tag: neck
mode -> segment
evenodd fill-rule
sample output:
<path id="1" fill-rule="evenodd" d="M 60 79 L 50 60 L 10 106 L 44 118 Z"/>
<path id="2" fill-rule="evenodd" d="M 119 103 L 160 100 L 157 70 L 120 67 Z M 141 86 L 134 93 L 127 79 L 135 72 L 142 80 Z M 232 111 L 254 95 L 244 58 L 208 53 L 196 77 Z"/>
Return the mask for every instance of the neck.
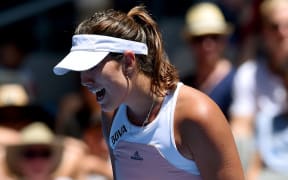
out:
<path id="1" fill-rule="evenodd" d="M 206 70 L 206 74 L 204 74 L 200 72 L 197 75 L 197 80 L 196 78 L 197 84 L 197 88 L 205 92 L 209 92 L 217 84 L 228 74 L 231 68 L 231 65 L 229 61 L 225 59 L 220 59 L 222 60 L 218 60 L 216 64 L 215 64 L 213 68 L 211 68 L 209 72 L 207 71 Z M 200 71 L 200 68 L 199 69 Z"/>
<path id="2" fill-rule="evenodd" d="M 149 119 L 152 111 L 154 107 L 155 101 L 155 99 L 153 99 L 153 101 L 149 110 L 145 119 L 142 124 L 142 127 L 149 123 Z"/>
<path id="3" fill-rule="evenodd" d="M 210 72 L 214 70 L 220 60 L 221 59 L 203 59 L 199 58 L 196 65 L 197 69 L 196 67 L 196 72 L 198 77 L 200 76 L 204 78 L 208 76 L 210 73 Z"/>
<path id="4" fill-rule="evenodd" d="M 137 107 L 140 107 L 141 110 L 137 111 L 135 107 L 134 109 L 128 106 L 127 113 L 129 121 L 135 125 L 140 126 L 144 126 L 148 124 L 155 119 L 155 118 L 160 110 L 162 102 L 163 102 L 164 98 L 165 97 L 156 97 L 154 98 L 152 97 L 149 99 L 150 100 L 145 102 L 145 106 L 143 102 L 143 104 L 142 106 L 138 104 Z"/>

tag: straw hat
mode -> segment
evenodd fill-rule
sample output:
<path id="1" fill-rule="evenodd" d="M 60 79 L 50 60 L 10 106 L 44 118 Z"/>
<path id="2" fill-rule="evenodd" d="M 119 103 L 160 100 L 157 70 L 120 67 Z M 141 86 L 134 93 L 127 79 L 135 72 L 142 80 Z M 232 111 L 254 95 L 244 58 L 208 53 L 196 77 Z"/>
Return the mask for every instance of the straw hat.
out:
<path id="1" fill-rule="evenodd" d="M 24 106 L 28 104 L 29 102 L 29 98 L 27 93 L 23 86 L 19 84 L 4 84 L 0 86 L 0 107 L 5 106 L 13 105 L 16 106 Z"/>
<path id="2" fill-rule="evenodd" d="M 6 157 L 7 164 L 8 168 L 11 173 L 19 176 L 23 175 L 22 174 L 19 167 L 19 160 L 20 160 L 24 150 L 32 146 L 43 146 L 51 148 L 52 155 L 50 156 L 52 162 L 51 169 L 51 174 L 57 168 L 60 163 L 61 160 L 63 147 L 62 148 L 61 142 L 62 142 L 60 138 L 56 138 L 53 133 L 46 124 L 45 124 L 41 122 L 33 122 L 22 129 L 20 133 L 20 142 L 17 144 L 7 146 Z"/>
<path id="3" fill-rule="evenodd" d="M 199 36 L 207 34 L 217 34 L 224 35 L 228 34 L 232 31 L 232 27 L 226 22 L 224 16 L 221 11 L 215 4 L 207 2 L 202 2 L 204 3 L 199 3 L 189 8 L 186 14 L 186 28 L 185 32 L 186 36 Z"/>

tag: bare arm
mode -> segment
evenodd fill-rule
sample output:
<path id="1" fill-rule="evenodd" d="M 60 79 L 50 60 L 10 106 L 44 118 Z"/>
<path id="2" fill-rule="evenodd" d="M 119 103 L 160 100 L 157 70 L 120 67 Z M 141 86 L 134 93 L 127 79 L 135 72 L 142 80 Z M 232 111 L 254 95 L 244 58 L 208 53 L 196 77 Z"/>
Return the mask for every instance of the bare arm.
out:
<path id="1" fill-rule="evenodd" d="M 255 180 L 259 179 L 259 177 L 260 173 L 263 168 L 263 162 L 262 162 L 260 154 L 258 152 L 254 152 L 256 153 L 252 156 L 251 163 L 250 162 L 249 166 L 247 170 L 246 176 L 247 180 Z"/>
<path id="2" fill-rule="evenodd" d="M 253 124 L 254 117 L 251 113 L 251 115 L 242 116 L 238 116 L 232 115 L 230 122 L 232 131 L 235 138 L 251 138 L 254 133 L 253 130 L 254 129 Z"/>
<path id="3" fill-rule="evenodd" d="M 175 124 L 174 128 L 175 134 L 175 138 L 178 150 L 186 157 L 195 161 L 200 171 L 200 173 L 203 179 L 226 180 L 243 180 L 244 178 L 242 167 L 230 127 L 218 106 L 205 95 L 197 90 L 185 86 L 181 89 L 177 104 L 175 118 Z"/>

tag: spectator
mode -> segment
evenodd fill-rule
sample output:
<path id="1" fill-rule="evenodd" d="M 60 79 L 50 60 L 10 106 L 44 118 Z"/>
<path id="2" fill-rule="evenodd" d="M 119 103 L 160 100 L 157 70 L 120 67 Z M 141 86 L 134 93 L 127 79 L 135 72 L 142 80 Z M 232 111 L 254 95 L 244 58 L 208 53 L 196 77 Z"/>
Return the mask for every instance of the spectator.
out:
<path id="1" fill-rule="evenodd" d="M 3 180 L 13 180 L 13 179 L 7 168 L 6 157 L 6 147 L 10 145 L 18 144 L 20 140 L 20 134 L 18 130 L 9 127 L 3 126 L 1 126 L 0 129 L 0 135 L 1 133 L 0 140 L 0 179 Z"/>
<path id="2" fill-rule="evenodd" d="M 269 179 L 278 180 L 284 180 L 288 179 L 288 171 L 287 173 L 288 165 L 288 108 L 286 103 L 284 111 L 276 114 L 272 111 L 267 111 L 258 113 L 256 117 L 255 127 L 256 133 L 256 148 L 248 170 L 247 171 L 247 180 L 271 180 Z M 275 67 L 283 81 L 287 93 L 288 91 L 288 60 L 286 59 L 281 62 Z M 268 7 L 264 6 L 270 6 L 267 0 L 267 3 L 262 5 L 263 11 Z"/>
<path id="3" fill-rule="evenodd" d="M 71 179 L 76 180 L 87 180 L 85 179 L 80 179 L 79 176 L 81 171 L 79 169 L 84 166 L 86 166 L 86 164 L 82 162 L 85 160 L 85 159 L 87 151 L 87 145 L 82 141 L 78 139 L 71 137 L 66 136 L 63 140 L 63 154 L 61 160 L 61 162 L 55 173 L 55 176 L 61 180 L 61 178 Z"/>
<path id="4" fill-rule="evenodd" d="M 234 101 L 231 108 L 231 126 L 238 145 L 243 165 L 244 163 L 245 170 L 249 165 L 250 155 L 254 148 L 253 144 L 255 132 L 254 133 L 255 117 L 259 114 L 268 114 L 272 117 L 283 112 L 287 104 L 286 100 L 287 96 L 283 82 L 280 76 L 279 65 L 286 61 L 288 54 L 288 1 L 284 0 L 266 0 L 262 2 L 260 9 L 261 16 L 261 33 L 263 41 L 258 43 L 265 48 L 256 60 L 248 60 L 240 66 L 235 76 L 233 88 Z"/>
<path id="5" fill-rule="evenodd" d="M 219 106 L 229 121 L 228 112 L 232 100 L 232 94 L 231 94 L 233 78 L 235 73 L 235 70 L 232 64 L 231 60 L 227 59 L 224 54 L 227 46 L 227 40 L 232 30 L 232 28 L 226 21 L 220 9 L 214 3 L 204 2 L 193 5 L 188 11 L 186 15 L 186 29 L 185 38 L 190 46 L 194 56 L 191 60 L 195 61 L 195 67 L 190 74 L 182 77 L 182 81 L 186 84 L 198 89 L 209 95 Z"/>
<path id="6" fill-rule="evenodd" d="M 113 179 L 112 167 L 111 165 L 108 147 L 105 141 L 105 139 L 103 135 L 102 126 L 101 120 L 99 114 L 98 117 L 95 122 L 88 127 L 85 131 L 83 139 L 87 144 L 89 148 L 89 153 L 86 159 L 87 166 L 83 168 L 84 173 L 86 171 L 88 172 L 83 174 L 87 174 L 91 177 L 96 180 L 101 179 L 106 180 Z"/>
<path id="7" fill-rule="evenodd" d="M 33 76 L 33 72 L 25 66 L 26 57 L 28 53 L 28 51 L 23 44 L 25 42 L 21 42 L 21 38 L 14 37 L 10 39 L 6 38 L 3 38 L 0 43 L 0 88 L 10 88 L 11 89 L 11 93 L 15 92 L 14 97 L 20 92 L 22 102 L 26 104 L 34 102 L 34 97 L 35 99 L 36 93 L 35 80 Z M 4 31 L 4 36 L 7 35 Z M 1 94 L 3 90 L 1 89 Z"/>
<path id="8" fill-rule="evenodd" d="M 7 146 L 6 157 L 8 169 L 15 177 L 17 179 L 42 180 L 50 180 L 54 179 L 53 174 L 59 165 L 61 161 L 62 153 L 63 148 L 60 140 L 55 137 L 50 129 L 44 123 L 36 122 L 23 128 L 20 133 L 20 140 L 18 144 L 11 145 Z"/>

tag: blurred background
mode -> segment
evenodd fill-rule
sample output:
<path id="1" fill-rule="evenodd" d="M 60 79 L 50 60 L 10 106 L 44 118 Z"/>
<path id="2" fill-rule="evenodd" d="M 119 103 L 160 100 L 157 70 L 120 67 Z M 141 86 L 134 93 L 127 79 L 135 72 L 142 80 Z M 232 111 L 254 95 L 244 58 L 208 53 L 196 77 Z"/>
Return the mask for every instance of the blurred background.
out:
<path id="1" fill-rule="evenodd" d="M 59 0 L 1 0 L 0 7 L 0 25 L 1 35 L 0 42 L 1 44 L 0 61 L 2 65 L 5 61 L 18 61 L 13 63 L 15 63 L 29 71 L 33 83 L 33 103 L 41 104 L 53 114 L 57 113 L 56 112 L 55 106 L 63 95 L 68 92 L 78 90 L 79 86 L 78 75 L 74 73 L 70 73 L 64 77 L 56 77 L 52 72 L 52 67 L 69 51 L 71 44 L 71 37 L 77 24 L 86 17 L 89 17 L 94 11 L 103 9 L 112 8 L 127 11 L 133 6 L 139 4 L 144 4 L 159 24 L 162 31 L 167 52 L 172 62 L 179 70 L 181 76 L 191 69 L 189 64 L 193 63 L 190 59 L 191 55 L 181 35 L 185 20 L 184 16 L 190 5 L 200 1 L 192 0 L 180 0 L 176 1 L 170 0 L 159 0 L 155 1 L 149 0 Z M 240 42 L 238 38 L 242 35 L 238 33 L 242 30 L 244 25 L 248 26 L 253 17 L 253 7 L 257 0 L 253 1 L 235 0 L 214 0 L 222 9 L 227 20 L 235 26 L 240 28 L 232 34 L 230 42 L 231 49 L 227 51 L 229 56 L 234 56 L 230 59 L 237 61 L 235 51 Z M 15 45 L 14 52 L 2 52 L 9 51 L 7 45 Z M 14 56 L 19 53 L 18 57 L 6 57 L 9 56 Z M 12 58 L 17 58 L 20 60 L 12 60 Z M 11 58 L 6 60 L 2 58 Z"/>
<path id="2" fill-rule="evenodd" d="M 78 146 L 82 154 L 88 153 L 87 163 L 95 166 L 87 168 L 93 175 L 98 173 L 98 167 L 104 167 L 100 163 L 95 165 L 95 161 L 90 155 L 98 157 L 107 164 L 109 157 L 106 145 L 102 136 L 99 112 L 99 107 L 93 95 L 80 85 L 79 73 L 71 72 L 64 76 L 56 76 L 51 69 L 70 51 L 72 36 L 77 25 L 83 20 L 93 15 L 95 11 L 111 8 L 127 12 L 136 5 L 144 4 L 149 12 L 159 25 L 163 35 L 164 44 L 171 63 L 175 65 L 179 72 L 180 78 L 193 73 L 196 69 L 195 64 L 196 57 L 190 42 L 185 35 L 186 13 L 191 6 L 199 2 L 213 2 L 221 9 L 226 20 L 232 28 L 225 50 L 224 55 L 236 68 L 245 61 L 255 58 L 261 51 L 262 44 L 260 34 L 259 5 L 263 0 L 176 0 L 54 0 L 0 0 L 0 126 L 8 126 L 18 130 L 35 121 L 44 121 L 55 133 L 75 138 L 86 146 Z M 79 159 L 76 159 L 74 163 L 67 161 L 68 164 L 74 164 L 72 168 L 68 170 L 64 168 L 62 175 L 69 176 L 75 172 L 73 168 L 79 169 L 78 165 Z M 64 146 L 69 150 L 70 144 L 76 144 L 69 140 Z M 109 172 L 100 174 L 110 177 L 111 169 L 107 168 Z M 82 156 L 73 155 L 83 160 Z M 0 180 L 1 176 L 1 164 L 0 167 Z M 65 163 L 62 167 L 68 167 Z"/>
<path id="3" fill-rule="evenodd" d="M 25 74 L 20 77 L 27 76 L 26 80 L 20 81 L 27 81 L 34 104 L 39 104 L 53 114 L 57 111 L 57 105 L 64 94 L 73 91 L 77 91 L 79 88 L 78 74 L 73 72 L 64 77 L 56 77 L 52 72 L 52 68 L 60 59 L 64 57 L 71 47 L 71 37 L 75 28 L 80 21 L 91 15 L 97 10 L 112 8 L 127 11 L 136 4 L 144 4 L 159 24 L 162 31 L 167 52 L 172 62 L 179 70 L 181 76 L 190 71 L 193 64 L 191 60 L 191 52 L 188 50 L 182 35 L 185 19 L 185 13 L 190 6 L 199 1 L 193 0 L 180 0 L 176 1 L 170 0 L 100 0 L 1 0 L 0 5 L 0 30 L 1 35 L 0 42 L 1 46 L 0 53 L 1 70 L 5 66 L 11 68 L 25 70 Z M 243 35 L 243 31 L 249 31 L 246 26 L 253 28 L 250 25 L 254 18 L 254 7 L 258 0 L 251 1 L 241 0 L 213 0 L 219 5 L 223 11 L 226 19 L 236 27 L 234 32 L 230 38 L 230 48 L 227 54 L 236 63 L 239 59 L 237 52 L 241 42 L 239 39 Z M 5 75 L 1 75 L 1 81 L 5 81 Z"/>
<path id="4" fill-rule="evenodd" d="M 64 76 L 54 76 L 52 69 L 69 51 L 71 47 L 71 38 L 77 25 L 83 20 L 93 15 L 95 11 L 113 8 L 127 13 L 134 5 L 144 4 L 149 12 L 159 25 L 163 35 L 164 43 L 169 58 L 179 71 L 180 78 L 190 74 L 195 70 L 193 53 L 189 43 L 184 35 L 186 13 L 191 6 L 201 1 L 195 0 L 72 0 L 1 0 L 0 5 L 0 124 L 8 126 L 19 129 L 33 121 L 44 121 L 57 133 L 61 133 L 82 139 L 85 131 L 99 120 L 99 108 L 94 99 L 95 97 L 81 87 L 78 72 L 71 72 Z M 258 7 L 261 0 L 214 0 L 208 1 L 217 4 L 224 14 L 226 21 L 234 28 L 228 39 L 228 47 L 225 51 L 225 56 L 236 66 L 254 55 L 255 51 L 254 45 L 258 30 Z"/>

